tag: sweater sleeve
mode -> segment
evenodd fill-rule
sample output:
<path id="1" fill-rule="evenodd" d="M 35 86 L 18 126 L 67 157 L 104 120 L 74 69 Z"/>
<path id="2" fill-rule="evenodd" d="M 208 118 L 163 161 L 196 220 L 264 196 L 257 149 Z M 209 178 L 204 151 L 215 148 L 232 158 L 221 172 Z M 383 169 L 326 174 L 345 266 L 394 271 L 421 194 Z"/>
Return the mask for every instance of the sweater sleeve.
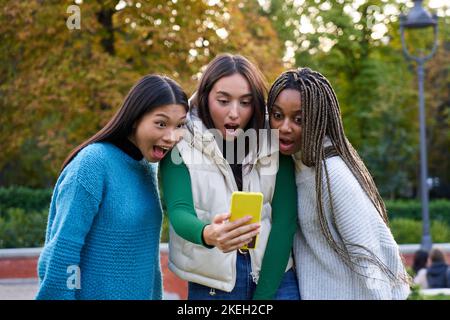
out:
<path id="1" fill-rule="evenodd" d="M 371 296 L 375 299 L 405 299 L 409 292 L 409 287 L 405 282 L 392 280 L 386 281 L 387 277 L 379 267 L 365 257 L 370 251 L 381 262 L 397 277 L 406 276 L 406 272 L 400 257 L 398 246 L 393 237 L 391 232 L 378 213 L 375 207 L 358 182 L 356 178 L 341 158 L 335 156 L 327 161 L 330 181 L 330 188 L 332 192 L 332 200 L 336 226 L 349 253 L 354 257 L 355 267 Z M 329 193 L 324 191 L 324 203 L 329 204 Z M 325 183 L 323 190 L 327 190 Z"/>
<path id="2" fill-rule="evenodd" d="M 294 164 L 291 157 L 280 155 L 280 166 L 277 174 L 274 195 L 272 202 L 272 225 L 262 264 L 259 280 L 253 299 L 257 300 L 268 299 L 274 299 L 285 272 L 292 248 L 293 240 L 297 227 L 297 190 L 295 182 L 295 177 Z"/>
<path id="3" fill-rule="evenodd" d="M 190 176 L 187 166 L 183 162 L 179 164 L 175 164 L 171 159 L 170 154 L 162 160 L 160 169 L 162 182 L 163 198 L 165 202 L 170 223 L 178 235 L 184 239 L 193 243 L 210 248 L 203 242 L 203 229 L 208 224 L 198 219 L 195 210 L 193 200 Z M 175 147 L 172 152 L 178 152 Z"/>
<path id="4" fill-rule="evenodd" d="M 96 179 L 100 173 L 94 171 L 98 163 L 90 165 L 88 160 L 79 164 L 78 168 L 69 168 L 60 178 L 55 188 L 51 204 L 46 237 L 46 242 L 38 262 L 38 272 L 40 280 L 39 287 L 36 299 L 57 300 L 77 298 L 77 289 L 81 289 L 83 285 L 81 281 L 83 272 L 80 268 L 80 261 L 81 251 L 90 228 L 99 208 L 103 182 L 101 178 Z M 90 189 L 97 189 L 96 194 L 91 193 Z"/>
<path id="5" fill-rule="evenodd" d="M 162 300 L 163 298 L 163 281 L 162 276 L 158 276 L 154 278 L 154 280 L 152 294 L 152 300 Z M 155 267 L 156 269 L 155 275 L 156 274 L 160 274 L 162 275 L 160 263 L 158 262 Z"/>

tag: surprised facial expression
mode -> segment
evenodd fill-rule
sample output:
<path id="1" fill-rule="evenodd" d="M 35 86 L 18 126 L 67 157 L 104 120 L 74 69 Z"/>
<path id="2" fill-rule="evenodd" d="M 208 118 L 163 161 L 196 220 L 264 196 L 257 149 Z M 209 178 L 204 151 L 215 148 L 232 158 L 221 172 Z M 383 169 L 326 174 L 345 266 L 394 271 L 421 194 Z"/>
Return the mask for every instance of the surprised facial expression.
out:
<path id="1" fill-rule="evenodd" d="M 183 128 L 186 116 L 186 109 L 181 105 L 172 104 L 158 107 L 143 116 L 136 124 L 135 130 L 129 138 L 140 150 L 144 157 L 150 162 L 158 162 L 168 153 L 183 136 Z"/>
<path id="2" fill-rule="evenodd" d="M 301 105 L 300 94 L 297 90 L 289 89 L 284 89 L 278 96 L 273 105 L 270 115 L 270 125 L 272 129 L 279 129 L 279 149 L 282 154 L 291 155 L 300 150 L 301 142 L 300 143 L 301 135 Z"/>
<path id="3" fill-rule="evenodd" d="M 234 140 L 239 135 L 240 129 L 244 130 L 253 115 L 252 95 L 248 81 L 238 72 L 230 76 L 221 78 L 215 83 L 208 96 L 208 103 L 210 112 L 215 128 L 219 130 L 225 140 Z"/>

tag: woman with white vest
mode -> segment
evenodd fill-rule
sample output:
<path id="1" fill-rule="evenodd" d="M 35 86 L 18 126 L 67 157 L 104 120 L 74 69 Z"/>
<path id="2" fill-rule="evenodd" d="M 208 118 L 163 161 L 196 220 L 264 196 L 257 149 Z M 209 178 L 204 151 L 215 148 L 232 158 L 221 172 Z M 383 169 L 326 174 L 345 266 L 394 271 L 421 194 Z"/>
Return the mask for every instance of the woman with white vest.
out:
<path id="1" fill-rule="evenodd" d="M 263 78 L 258 69 L 243 56 L 225 54 L 217 57 L 208 65 L 192 100 L 188 114 L 184 138 L 167 158 L 161 164 L 161 176 L 163 195 L 170 221 L 169 269 L 188 282 L 188 299 L 226 299 L 241 300 L 252 299 L 256 284 L 260 280 L 259 291 L 272 290 L 271 276 L 279 279 L 274 295 L 275 299 L 299 299 L 298 285 L 289 251 L 284 251 L 280 257 L 278 247 L 272 245 L 271 251 L 265 249 L 272 227 L 271 242 L 286 247 L 291 245 L 297 226 L 291 222 L 296 216 L 296 189 L 294 175 L 294 163 L 290 157 L 278 157 L 277 152 L 269 148 L 266 137 L 259 134 L 265 125 L 265 88 Z M 246 217 L 233 222 L 228 222 L 231 196 L 234 191 L 261 192 L 264 197 L 260 224 L 246 224 L 250 217 Z M 286 261 L 280 275 L 273 274 L 270 267 L 271 263 L 279 264 L 279 260 Z M 257 248 L 248 250 L 239 249 L 249 243 L 257 233 L 259 238 Z M 251 133 L 259 137 L 254 144 L 242 138 Z M 266 266 L 260 278 L 261 265 L 266 250 Z M 286 243 L 278 243 L 280 238 Z"/>
<path id="2" fill-rule="evenodd" d="M 338 102 L 332 86 L 324 76 L 308 68 L 302 68 L 285 72 L 276 79 L 269 92 L 268 105 L 271 127 L 279 130 L 280 152 L 286 155 L 293 155 L 296 163 L 296 180 L 298 196 L 298 218 L 299 228 L 294 240 L 294 255 L 300 291 L 303 299 L 405 299 L 409 293 L 409 280 L 400 256 L 398 247 L 390 231 L 385 206 L 370 174 L 355 150 L 345 136 Z M 289 250 L 280 246 L 280 250 Z"/>

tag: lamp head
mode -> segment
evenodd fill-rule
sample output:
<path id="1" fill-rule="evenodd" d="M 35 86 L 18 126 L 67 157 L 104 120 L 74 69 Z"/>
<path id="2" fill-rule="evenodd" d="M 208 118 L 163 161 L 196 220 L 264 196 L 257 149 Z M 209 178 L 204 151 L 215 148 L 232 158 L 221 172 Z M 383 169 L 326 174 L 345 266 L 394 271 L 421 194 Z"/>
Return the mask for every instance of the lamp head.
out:
<path id="1" fill-rule="evenodd" d="M 437 17 L 435 14 L 431 15 L 428 11 L 423 8 L 422 4 L 423 0 L 414 0 L 414 6 L 407 15 L 402 14 L 400 17 L 400 24 L 405 28 L 424 28 L 432 26 L 435 27 L 437 24 Z"/>

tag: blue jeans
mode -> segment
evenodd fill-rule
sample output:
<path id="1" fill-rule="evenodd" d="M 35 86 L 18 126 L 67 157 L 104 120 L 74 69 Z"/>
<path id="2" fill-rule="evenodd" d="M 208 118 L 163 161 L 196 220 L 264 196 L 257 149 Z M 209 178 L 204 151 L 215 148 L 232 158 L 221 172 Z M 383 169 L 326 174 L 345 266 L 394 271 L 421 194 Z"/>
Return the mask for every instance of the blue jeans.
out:
<path id="1" fill-rule="evenodd" d="M 191 282 L 188 283 L 188 300 L 251 300 L 253 296 L 256 286 L 251 275 L 251 261 L 250 254 L 241 254 L 237 252 L 236 271 L 237 276 L 235 286 L 231 292 L 227 292 L 217 289 L 212 288 Z M 275 300 L 300 300 L 300 296 L 297 279 L 294 269 L 290 269 L 285 273 L 279 288 L 275 296 Z"/>

